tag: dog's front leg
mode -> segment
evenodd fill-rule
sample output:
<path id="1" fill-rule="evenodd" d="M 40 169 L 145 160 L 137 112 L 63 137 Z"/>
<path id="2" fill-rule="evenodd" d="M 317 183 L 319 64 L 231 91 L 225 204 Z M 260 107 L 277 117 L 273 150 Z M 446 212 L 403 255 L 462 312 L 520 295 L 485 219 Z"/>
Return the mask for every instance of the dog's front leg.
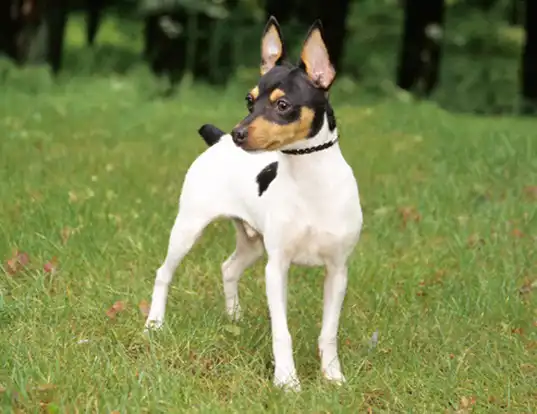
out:
<path id="1" fill-rule="evenodd" d="M 274 380 L 274 384 L 288 390 L 300 391 L 300 384 L 297 375 L 293 357 L 292 346 L 292 340 L 288 329 L 287 318 L 287 277 L 289 266 L 289 262 L 281 259 L 282 258 L 269 255 L 265 273 L 266 281 L 266 291 L 271 321 L 274 363 L 275 365 Z"/>
<path id="2" fill-rule="evenodd" d="M 321 366 L 323 374 L 326 379 L 340 384 L 346 381 L 341 371 L 341 367 L 338 355 L 338 347 L 337 338 L 340 315 L 346 292 L 347 284 L 347 265 L 328 265 L 324 286 L 324 299 L 322 327 L 318 342 L 321 359 Z"/>

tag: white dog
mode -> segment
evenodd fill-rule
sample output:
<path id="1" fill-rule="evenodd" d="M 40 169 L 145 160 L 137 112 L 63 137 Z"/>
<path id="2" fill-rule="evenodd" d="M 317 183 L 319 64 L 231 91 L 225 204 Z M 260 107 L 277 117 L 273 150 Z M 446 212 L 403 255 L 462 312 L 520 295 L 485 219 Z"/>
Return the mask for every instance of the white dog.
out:
<path id="1" fill-rule="evenodd" d="M 228 135 L 211 125 L 204 125 L 199 132 L 210 147 L 195 160 L 186 174 L 179 202 L 179 211 L 171 232 L 166 259 L 157 272 L 146 328 L 160 327 L 164 319 L 168 288 L 176 268 L 209 223 L 222 216 L 233 219 L 236 229 L 236 250 L 222 265 L 223 281 L 227 312 L 235 319 L 239 316 L 238 282 L 245 269 L 261 258 L 266 250 L 268 258 L 265 270 L 267 300 L 270 312 L 275 368 L 274 383 L 287 389 L 300 390 L 293 357 L 292 342 L 287 323 L 287 276 L 290 265 L 326 266 L 322 328 L 318 341 L 324 378 L 339 383 L 345 382 L 338 356 L 337 337 L 340 314 L 347 287 L 347 261 L 359 238 L 362 225 L 362 214 L 357 184 L 352 170 L 343 157 L 339 146 L 334 114 L 328 100 L 328 91 L 335 76 L 323 38 L 321 25 L 318 20 L 308 32 L 297 67 L 285 62 L 285 50 L 277 21 L 272 16 L 263 32 L 261 75 L 259 83 L 247 96 L 248 115 Z"/>

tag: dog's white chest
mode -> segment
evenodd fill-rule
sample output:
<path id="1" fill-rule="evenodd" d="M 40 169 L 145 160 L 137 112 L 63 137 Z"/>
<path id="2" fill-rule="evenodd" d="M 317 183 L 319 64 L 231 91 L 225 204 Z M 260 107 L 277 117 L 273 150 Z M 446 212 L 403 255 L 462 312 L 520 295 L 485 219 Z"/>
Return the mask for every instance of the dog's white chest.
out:
<path id="1" fill-rule="evenodd" d="M 284 248 L 294 264 L 306 266 L 317 266 L 324 265 L 337 259 L 353 248 L 356 242 L 361 225 L 361 212 L 358 205 L 355 217 L 349 217 L 348 225 L 346 225 L 337 217 L 333 217 L 314 220 L 309 220 L 305 216 L 303 220 L 299 219 L 294 221 L 292 231 L 288 233 L 284 239 Z"/>
<path id="2" fill-rule="evenodd" d="M 345 196 L 335 195 L 331 198 L 323 198 L 314 205 L 309 201 L 286 213 L 282 210 L 279 215 L 280 220 L 274 227 L 280 229 L 278 238 L 282 248 L 293 264 L 307 266 L 319 266 L 338 261 L 350 253 L 358 239 L 362 223 L 362 214 L 358 194 L 350 191 Z"/>
<path id="3" fill-rule="evenodd" d="M 291 236 L 286 247 L 286 249 L 291 259 L 292 263 L 299 265 L 310 266 L 319 266 L 325 264 L 327 260 L 334 255 L 334 247 L 339 243 L 341 238 L 328 231 L 310 226 L 305 226 L 302 228 L 298 228 L 296 233 Z"/>
<path id="4" fill-rule="evenodd" d="M 299 171 L 293 171 L 293 180 L 288 178 L 289 170 L 283 170 L 279 181 L 274 183 L 273 191 L 268 196 L 267 204 L 262 205 L 263 209 L 269 216 L 263 227 L 265 240 L 270 244 L 269 249 L 276 249 L 284 251 L 286 256 L 293 264 L 305 266 L 320 266 L 345 260 L 357 242 L 362 224 L 362 214 L 357 185 L 351 170 L 340 158 L 340 164 L 332 163 L 325 168 L 331 171 L 331 176 L 316 173 L 316 164 L 308 170 L 305 165 Z"/>

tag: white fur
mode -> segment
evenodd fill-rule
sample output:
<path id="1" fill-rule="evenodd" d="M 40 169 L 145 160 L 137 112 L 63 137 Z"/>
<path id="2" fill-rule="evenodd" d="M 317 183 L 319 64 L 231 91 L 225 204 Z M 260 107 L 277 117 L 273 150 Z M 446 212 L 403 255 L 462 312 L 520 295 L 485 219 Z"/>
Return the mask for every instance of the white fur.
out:
<path id="1" fill-rule="evenodd" d="M 229 134 L 223 136 L 218 143 L 210 147 L 195 160 L 186 174 L 179 204 L 179 211 L 171 232 L 166 259 L 157 272 L 150 311 L 146 324 L 146 328 L 162 326 L 164 319 L 168 288 L 175 270 L 207 225 L 218 217 L 233 218 L 237 232 L 236 249 L 222 266 L 225 301 L 228 314 L 235 319 L 239 316 L 238 282 L 243 272 L 267 252 L 268 259 L 265 270 L 266 290 L 272 326 L 273 352 L 275 363 L 274 384 L 298 391 L 300 387 L 293 358 L 292 342 L 287 323 L 287 273 L 291 264 L 326 267 L 322 328 L 318 341 L 322 371 L 326 379 L 340 383 L 345 381 L 338 358 L 337 337 L 340 314 L 347 287 L 347 260 L 358 240 L 362 225 L 362 215 L 357 184 L 352 170 L 343 157 L 338 144 L 318 152 L 302 155 L 287 155 L 281 152 L 267 152 L 249 153 L 237 147 Z M 284 149 L 311 147 L 337 139 L 337 130 L 330 132 L 325 118 L 323 127 L 315 137 L 296 143 Z M 277 175 L 262 196 L 258 195 L 257 174 L 272 161 L 279 161 Z"/>

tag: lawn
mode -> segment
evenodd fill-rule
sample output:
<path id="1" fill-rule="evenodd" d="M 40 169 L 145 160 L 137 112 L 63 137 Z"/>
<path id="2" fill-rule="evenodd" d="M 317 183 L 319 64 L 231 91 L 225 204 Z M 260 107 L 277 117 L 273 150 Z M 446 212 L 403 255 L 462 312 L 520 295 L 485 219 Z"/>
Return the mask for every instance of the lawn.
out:
<path id="1" fill-rule="evenodd" d="M 358 178 L 364 211 L 364 232 L 350 263 L 350 280 L 340 328 L 340 355 L 348 384 L 338 389 L 322 382 L 316 350 L 322 310 L 322 270 L 293 268 L 290 275 L 289 322 L 303 392 L 289 395 L 272 388 L 271 338 L 261 262 L 247 272 L 239 286 L 245 319 L 234 325 L 225 317 L 220 265 L 234 248 L 233 226 L 224 221 L 212 224 L 178 270 L 171 287 L 165 330 L 148 338 L 141 334 L 156 270 L 163 260 L 183 178 L 188 166 L 205 147 L 195 130 L 207 121 L 229 130 L 245 113 L 243 97 L 255 82 L 255 72 L 246 72 L 224 91 L 186 84 L 177 96 L 167 99 L 155 98 L 144 70 L 126 75 L 78 76 L 53 83 L 41 68 L 12 73 L 2 88 L 0 107 L 0 259 L 0 411 L 97 412 L 376 412 L 537 412 L 537 129 L 535 119 L 477 116 L 447 112 L 431 102 L 412 103 L 395 97 L 370 100 L 360 94 L 360 85 L 342 78 L 332 94 L 344 153 Z"/>

